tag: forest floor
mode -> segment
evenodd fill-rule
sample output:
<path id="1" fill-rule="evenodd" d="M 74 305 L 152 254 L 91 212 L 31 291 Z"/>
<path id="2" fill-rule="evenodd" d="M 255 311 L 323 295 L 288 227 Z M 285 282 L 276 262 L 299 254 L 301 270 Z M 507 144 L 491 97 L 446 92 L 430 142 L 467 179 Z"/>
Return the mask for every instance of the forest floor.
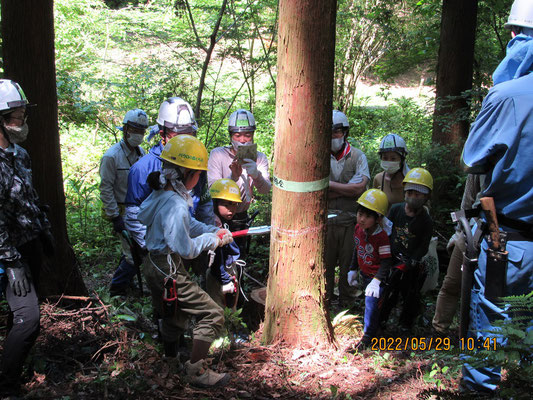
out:
<path id="1" fill-rule="evenodd" d="M 181 370 L 161 357 L 162 352 L 155 327 L 143 311 L 143 304 L 149 303 L 149 297 L 139 298 L 134 296 L 110 298 L 93 291 L 90 297 L 80 298 L 49 299 L 41 305 L 41 333 L 29 358 L 30 362 L 25 375 L 24 398 L 29 399 L 396 399 L 440 399 L 473 398 L 458 394 L 458 367 L 446 371 L 436 352 L 412 351 L 366 351 L 359 353 L 352 349 L 360 336 L 360 300 L 344 319 L 344 323 L 335 322 L 337 346 L 302 349 L 289 348 L 280 343 L 269 346 L 260 345 L 261 326 L 240 343 L 213 351 L 213 370 L 231 373 L 231 381 L 226 387 L 208 390 L 194 388 L 185 382 Z M 435 292 L 425 298 L 425 312 L 411 336 L 430 337 L 429 321 L 434 309 Z M 384 334 L 391 338 L 400 337 L 393 324 Z M 258 316 L 256 307 L 255 314 L 245 307 L 246 314 Z M 182 362 L 187 358 L 187 351 L 183 349 Z M 4 312 L 0 317 L 4 322 L 7 316 Z"/>

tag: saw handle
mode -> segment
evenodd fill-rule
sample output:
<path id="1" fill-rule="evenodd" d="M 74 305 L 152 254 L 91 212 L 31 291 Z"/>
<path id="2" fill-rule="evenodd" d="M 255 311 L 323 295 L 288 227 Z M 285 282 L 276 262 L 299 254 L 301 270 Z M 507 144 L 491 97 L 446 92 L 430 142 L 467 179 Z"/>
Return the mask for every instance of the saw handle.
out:
<path id="1" fill-rule="evenodd" d="M 249 229 L 243 229 L 245 230 L 234 231 L 236 232 L 231 232 L 233 238 L 243 237 L 247 235 L 249 231 Z"/>
<path id="2" fill-rule="evenodd" d="M 500 238 L 499 227 L 496 212 L 494 200 L 492 197 L 482 197 L 480 199 L 481 207 L 485 213 L 492 242 L 492 246 L 493 250 L 500 251 Z"/>

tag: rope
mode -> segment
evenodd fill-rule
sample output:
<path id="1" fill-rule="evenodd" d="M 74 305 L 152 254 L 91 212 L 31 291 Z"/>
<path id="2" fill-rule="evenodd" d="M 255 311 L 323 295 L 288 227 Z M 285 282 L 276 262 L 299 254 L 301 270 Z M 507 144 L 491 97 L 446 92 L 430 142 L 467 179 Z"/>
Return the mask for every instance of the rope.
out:
<path id="1" fill-rule="evenodd" d="M 178 267 L 183 265 L 182 259 L 180 258 L 178 254 L 179 260 L 179 264 L 177 267 L 173 260 L 170 253 L 167 254 L 167 262 L 169 265 L 169 274 L 168 274 L 159 268 L 153 261 L 151 257 L 151 253 L 149 251 L 148 256 L 148 257 L 150 261 L 154 268 L 162 274 L 165 278 L 169 278 L 173 279 L 173 276 L 177 276 Z"/>

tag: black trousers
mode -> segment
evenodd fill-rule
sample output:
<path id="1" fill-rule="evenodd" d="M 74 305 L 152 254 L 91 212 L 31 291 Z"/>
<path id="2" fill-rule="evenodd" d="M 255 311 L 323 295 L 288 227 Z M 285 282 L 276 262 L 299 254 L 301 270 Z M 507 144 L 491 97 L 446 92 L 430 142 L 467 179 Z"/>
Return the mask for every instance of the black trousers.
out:
<path id="1" fill-rule="evenodd" d="M 24 296 L 17 296 L 8 284 L 4 289 L 4 293 L 10 308 L 10 322 L 8 328 L 10 328 L 4 343 L 4 349 L 0 363 L 0 393 L 7 394 L 16 392 L 19 388 L 23 365 L 26 358 L 39 334 L 40 328 L 40 313 L 37 293 L 31 271 L 35 269 L 37 274 L 42 260 L 42 253 L 40 243 L 35 239 L 18 249 L 22 256 L 22 263 L 28 277 L 30 291 Z"/>
<path id="2" fill-rule="evenodd" d="M 398 303 L 400 295 L 403 301 L 402 308 L 399 319 L 399 324 L 405 328 L 411 328 L 416 318 L 421 313 L 421 291 L 426 275 L 422 263 L 407 271 L 403 272 L 393 267 L 389 277 L 382 302 L 382 306 L 380 314 L 380 323 L 386 323 L 394 306 Z"/>
<path id="3" fill-rule="evenodd" d="M 229 228 L 231 232 L 242 230 L 249 228 L 248 221 L 248 215 L 247 211 L 243 211 L 243 212 L 236 214 L 232 220 L 228 222 Z M 240 252 L 240 259 L 244 259 L 246 258 L 249 245 L 250 237 L 244 236 L 245 237 L 235 238 L 234 242 L 238 245 Z"/>

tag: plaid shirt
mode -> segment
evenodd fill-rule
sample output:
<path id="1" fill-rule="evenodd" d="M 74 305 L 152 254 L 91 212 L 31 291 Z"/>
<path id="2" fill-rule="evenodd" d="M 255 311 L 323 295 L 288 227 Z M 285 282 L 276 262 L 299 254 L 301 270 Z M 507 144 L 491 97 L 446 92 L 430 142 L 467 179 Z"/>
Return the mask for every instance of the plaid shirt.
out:
<path id="1" fill-rule="evenodd" d="M 39 206 L 39 198 L 32 184 L 31 162 L 28 153 L 21 147 L 15 144 L 5 149 L 0 148 L 0 262 L 7 262 L 14 261 L 20 258 L 20 254 L 16 248 L 38 237 L 42 231 L 50 228 L 49 222 Z"/>

